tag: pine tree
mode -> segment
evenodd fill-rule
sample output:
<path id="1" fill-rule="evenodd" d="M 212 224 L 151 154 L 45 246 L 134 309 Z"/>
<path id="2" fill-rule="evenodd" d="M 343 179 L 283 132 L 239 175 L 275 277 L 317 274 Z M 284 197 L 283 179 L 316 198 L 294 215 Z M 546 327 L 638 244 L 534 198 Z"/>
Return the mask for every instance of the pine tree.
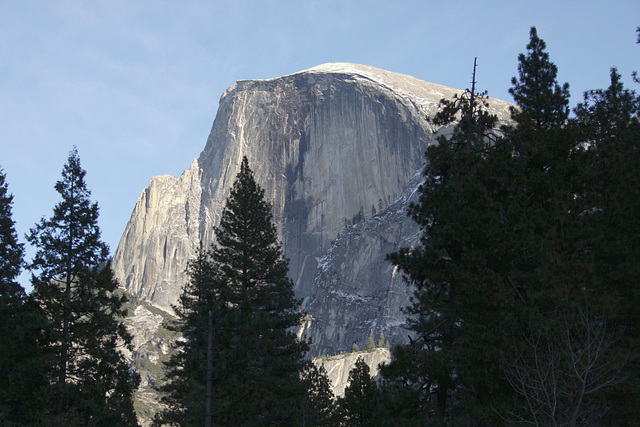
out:
<path id="1" fill-rule="evenodd" d="M 514 287 L 530 305 L 537 306 L 536 310 L 553 311 L 560 300 L 568 303 L 580 293 L 578 282 L 586 279 L 574 276 L 585 269 L 572 263 L 574 246 L 579 244 L 581 229 L 579 214 L 584 208 L 581 196 L 585 190 L 583 153 L 574 128 L 568 121 L 569 87 L 567 82 L 560 86 L 557 81 L 557 68 L 549 58 L 544 41 L 539 38 L 535 26 L 530 33 L 530 42 L 527 46 L 527 53 L 519 56 L 518 77 L 512 79 L 513 86 L 510 90 L 517 105 L 512 111 L 513 125 L 504 128 L 509 157 L 508 167 L 507 198 L 504 203 L 509 213 L 509 225 L 514 230 L 511 236 L 514 271 L 510 277 Z"/>
<path id="2" fill-rule="evenodd" d="M 232 303 L 236 305 L 237 329 L 230 341 L 230 368 L 236 399 L 231 402 L 229 409 L 231 420 L 242 423 L 292 423 L 297 415 L 293 409 L 297 407 L 304 393 L 300 380 L 300 373 L 303 366 L 302 360 L 308 348 L 307 343 L 297 339 L 293 331 L 301 322 L 300 302 L 294 297 L 292 280 L 288 278 L 288 260 L 284 258 L 282 249 L 272 217 L 271 206 L 264 198 L 264 190 L 257 185 L 245 156 L 242 161 L 241 168 L 228 197 L 220 224 L 216 231 L 216 239 L 212 252 L 212 258 L 220 272 L 220 278 L 231 290 Z"/>
<path id="3" fill-rule="evenodd" d="M 576 107 L 576 120 L 580 129 L 580 141 L 588 147 L 587 183 L 584 197 L 586 206 L 589 210 L 582 215 L 583 221 L 582 225 L 588 228 L 588 236 L 594 241 L 588 249 L 589 255 L 594 257 L 603 293 L 619 295 L 618 304 L 630 304 L 637 298 L 636 287 L 628 285 L 640 276 L 640 268 L 636 263 L 635 250 L 640 243 L 640 230 L 633 218 L 640 212 L 638 204 L 640 190 L 636 184 L 639 180 L 640 150 L 639 146 L 640 124 L 637 117 L 640 111 L 640 97 L 633 92 L 624 88 L 616 68 L 611 70 L 611 85 L 605 90 L 594 90 L 586 93 L 584 102 Z M 632 321 L 624 327 L 630 327 L 638 322 Z M 627 314 L 637 316 L 637 311 L 633 310 Z"/>
<path id="4" fill-rule="evenodd" d="M 585 265 L 589 266 L 590 286 L 597 300 L 598 311 L 607 315 L 609 325 L 614 325 L 623 332 L 617 344 L 617 354 L 628 358 L 623 376 L 627 379 L 610 394 L 609 403 L 613 408 L 609 413 L 609 424 L 623 424 L 624 420 L 639 419 L 638 404 L 640 385 L 640 315 L 637 308 L 640 303 L 640 292 L 636 284 L 640 279 L 640 268 L 637 261 L 638 248 L 640 248 L 640 230 L 637 219 L 640 212 L 640 124 L 637 117 L 640 112 L 640 97 L 634 92 L 624 88 L 619 74 L 615 68 L 611 70 L 611 84 L 606 90 L 593 90 L 585 93 L 584 100 L 575 110 L 580 140 L 587 148 L 586 192 L 583 196 L 585 208 L 581 217 L 585 244 L 580 255 Z"/>
<path id="5" fill-rule="evenodd" d="M 337 403 L 342 419 L 342 425 L 353 426 L 371 425 L 374 423 L 379 403 L 379 391 L 376 382 L 370 375 L 370 367 L 364 362 L 363 358 L 359 356 L 349 373 L 348 384 L 345 390 L 344 397 L 338 399 Z"/>
<path id="6" fill-rule="evenodd" d="M 13 195 L 8 192 L 8 186 L 4 171 L 0 170 L 0 236 L 3 236 L 0 240 L 0 277 L 2 288 L 0 296 L 3 300 L 3 307 L 7 307 L 16 302 L 22 301 L 25 295 L 24 290 L 16 281 L 23 266 L 24 244 L 18 242 L 17 234 L 15 230 L 15 224 L 12 218 L 12 211 Z"/>
<path id="7" fill-rule="evenodd" d="M 0 170 L 0 322 L 3 326 L 3 332 L 0 336 L 0 396 L 4 397 L 0 400 L 3 404 L 8 399 L 2 395 L 11 391 L 9 378 L 11 367 L 20 360 L 18 354 L 13 353 L 19 351 L 20 319 L 19 314 L 26 297 L 25 291 L 16 281 L 23 265 L 24 245 L 18 242 L 15 224 L 12 218 L 12 205 L 13 195 L 9 194 L 4 172 Z"/>
<path id="8" fill-rule="evenodd" d="M 567 326 L 562 319 L 578 318 L 580 314 L 589 313 L 597 317 L 603 314 L 596 308 L 598 296 L 594 295 L 592 262 L 585 254 L 585 242 L 589 240 L 584 213 L 590 209 L 587 195 L 589 191 L 587 163 L 589 157 L 573 123 L 567 120 L 569 99 L 568 84 L 560 86 L 557 82 L 557 67 L 550 61 L 543 42 L 532 27 L 527 55 L 520 55 L 519 77 L 513 79 L 514 86 L 511 90 L 518 107 L 512 112 L 513 126 L 504 129 L 511 153 L 508 209 L 512 212 L 510 221 L 513 261 L 513 268 L 510 279 L 521 296 L 528 313 L 518 317 L 523 329 L 524 341 L 515 344 L 524 350 L 525 358 L 536 358 L 535 338 L 543 332 L 547 338 L 558 341 L 566 334 Z M 506 353 L 506 365 L 512 364 L 518 355 Z M 523 407 L 528 404 L 530 395 L 518 404 Z M 558 414 L 564 410 L 558 402 Z"/>
<path id="9" fill-rule="evenodd" d="M 37 307 L 16 281 L 23 265 L 24 245 L 18 242 L 15 224 L 12 218 L 12 205 L 13 197 L 8 191 L 5 172 L 0 171 L 0 324 L 2 328 L 0 335 L 0 424 L 35 424 L 39 422 L 38 413 L 45 409 L 40 389 L 43 383 L 46 370 L 46 356 L 39 347 L 39 329 L 41 318 Z"/>
<path id="10" fill-rule="evenodd" d="M 379 348 L 386 348 L 387 346 L 387 342 L 385 339 L 383 331 L 381 331 L 379 337 L 376 347 Z"/>
<path id="11" fill-rule="evenodd" d="M 381 392 L 384 414 L 386 418 L 400 425 L 419 425 L 433 423 L 433 411 L 435 397 L 433 393 L 436 382 L 430 375 L 433 370 L 426 368 L 431 366 L 431 357 L 434 352 L 426 351 L 418 345 L 395 345 L 392 350 L 392 362 L 379 365 L 380 373 L 383 379 L 381 383 Z"/>
<path id="12" fill-rule="evenodd" d="M 513 370 L 505 372 L 504 366 L 536 366 L 534 361 L 548 358 L 568 369 L 561 375 L 568 383 L 577 372 L 575 355 L 589 351 L 584 344 L 602 324 L 607 326 L 602 349 L 610 347 L 620 332 L 609 329 L 618 323 L 632 324 L 638 299 L 635 284 L 637 235 L 635 231 L 637 164 L 637 97 L 622 89 L 614 73 L 610 90 L 590 92 L 586 104 L 577 111 L 578 122 L 568 120 L 568 84 L 557 84 L 557 68 L 550 60 L 544 43 L 532 27 L 527 53 L 519 56 L 518 78 L 514 78 L 511 92 L 517 104 L 512 110 L 512 125 L 503 127 L 503 138 L 491 137 L 492 118 L 474 107 L 474 87 L 465 97 L 443 102 L 433 122 L 445 125 L 460 117 L 450 137 L 440 137 L 438 146 L 429 147 L 420 201 L 408 211 L 424 232 L 419 246 L 389 255 L 391 260 L 402 269 L 415 290 L 408 323 L 414 334 L 410 345 L 393 349 L 393 362 L 382 370 L 384 375 L 413 406 L 412 412 L 443 419 L 458 414 L 456 422 L 488 424 L 504 422 L 506 412 L 522 421 L 533 421 L 523 415 L 531 398 L 514 385 Z M 620 364 L 613 351 L 597 361 L 607 370 L 589 407 L 558 408 L 558 413 L 571 413 L 572 420 L 586 423 L 592 415 L 604 415 L 594 402 L 603 400 L 602 390 L 615 386 Z M 549 343 L 562 343 L 569 349 L 541 351 L 539 336 Z M 563 402 L 580 401 L 580 390 L 573 389 Z M 632 332 L 621 347 L 633 348 Z M 623 298 L 630 310 L 617 311 Z M 628 370 L 630 377 L 637 377 L 637 366 Z M 575 325 L 569 319 L 582 319 L 585 326 Z M 545 376 L 542 369 L 528 377 Z M 630 402 L 619 405 L 631 409 Z M 407 411 L 400 405 L 395 411 Z"/>
<path id="13" fill-rule="evenodd" d="M 177 310 L 179 321 L 176 329 L 184 333 L 184 342 L 179 345 L 179 352 L 167 365 L 170 382 L 162 389 L 169 394 L 165 399 L 170 408 L 158 416 L 155 422 L 188 425 L 211 419 L 211 423 L 224 425 L 295 424 L 301 421 L 305 391 L 301 375 L 304 355 L 308 349 L 307 342 L 297 340 L 293 330 L 302 320 L 299 302 L 294 298 L 292 281 L 287 277 L 288 269 L 272 218 L 271 207 L 264 199 L 264 191 L 257 184 L 245 157 L 227 200 L 221 222 L 216 231 L 216 241 L 206 253 L 202 253 L 190 265 L 190 282 Z M 211 409 L 207 409 L 207 399 L 202 397 L 211 396 Z"/>
<path id="14" fill-rule="evenodd" d="M 305 363 L 302 375 L 304 388 L 306 389 L 306 395 L 302 407 L 302 426 L 331 426 L 335 425 L 334 402 L 334 396 L 331 390 L 331 384 L 327 374 L 326 369 L 322 366 L 319 367 L 311 361 Z"/>
<path id="15" fill-rule="evenodd" d="M 518 77 L 512 77 L 512 87 L 509 91 L 518 107 L 511 109 L 511 117 L 515 122 L 520 132 L 526 132 L 544 129 L 552 129 L 565 124 L 569 113 L 569 83 L 564 83 L 561 87 L 557 82 L 557 66 L 550 59 L 549 54 L 545 51 L 546 43 L 538 37 L 536 28 L 532 27 L 530 31 L 530 41 L 527 47 L 527 54 L 521 53 L 518 58 Z"/>
<path id="16" fill-rule="evenodd" d="M 520 55 L 519 78 L 514 78 L 511 92 L 518 106 L 512 111 L 513 125 L 505 128 L 505 145 L 509 153 L 506 195 L 502 202 L 508 221 L 509 255 L 511 266 L 508 278 L 522 303 L 523 310 L 513 312 L 522 329 L 513 338 L 516 353 L 505 351 L 503 358 L 505 366 L 537 366 L 537 372 L 531 372 L 530 378 L 543 378 L 549 372 L 541 361 L 547 358 L 553 361 L 557 381 L 551 389 L 558 390 L 575 379 L 577 368 L 575 355 L 593 351 L 588 346 L 599 326 L 614 324 L 607 319 L 606 307 L 611 301 L 611 293 L 598 290 L 598 277 L 594 270 L 594 255 L 600 251 L 596 228 L 607 226 L 599 220 L 597 227 L 586 226 L 601 207 L 592 200 L 593 189 L 599 187 L 589 166 L 598 150 L 593 142 L 598 132 L 593 128 L 585 133 L 584 126 L 568 120 L 568 83 L 561 86 L 556 81 L 557 69 L 545 51 L 545 45 L 532 27 L 527 55 Z M 599 360 L 593 359 L 591 369 L 597 365 L 600 377 L 587 406 L 580 387 L 569 387 L 567 392 L 553 402 L 554 416 L 543 423 L 562 422 L 561 417 L 566 413 L 569 424 L 588 424 L 591 417 L 600 418 L 605 412 L 598 403 L 602 398 L 602 390 L 617 384 L 616 373 L 620 364 L 609 348 L 615 339 L 607 332 L 598 348 Z M 522 387 L 514 386 L 522 400 L 514 399 L 516 420 L 532 421 L 541 415 L 531 409 L 536 398 L 529 391 L 524 393 Z M 514 370 L 504 373 L 513 385 Z M 584 327 L 566 319 L 583 319 Z M 539 339 L 542 335 L 547 345 L 542 352 Z M 560 343 L 565 346 L 560 350 L 550 343 Z M 599 126 L 610 126 L 602 121 Z"/>
<path id="17" fill-rule="evenodd" d="M 367 343 L 366 351 L 371 351 L 375 350 L 376 347 L 375 342 L 373 331 L 372 329 L 370 332 L 370 334 Z"/>
<path id="18" fill-rule="evenodd" d="M 501 306 L 510 301 L 509 292 L 487 264 L 499 260 L 501 247 L 495 244 L 502 228 L 494 195 L 498 190 L 497 165 L 489 153 L 497 148 L 494 130 L 497 118 L 487 113 L 484 96 L 475 92 L 475 66 L 472 88 L 459 97 L 441 101 L 441 111 L 432 119 L 435 124 L 446 125 L 460 117 L 450 136 L 439 136 L 438 145 L 429 146 L 426 154 L 425 181 L 421 186 L 419 203 L 410 206 L 409 213 L 424 232 L 419 246 L 389 255 L 389 259 L 402 269 L 414 289 L 413 304 L 407 308 L 409 329 L 415 334 L 408 349 L 400 347 L 393 350 L 394 361 L 384 372 L 405 378 L 414 377 L 413 384 L 421 385 L 421 395 L 415 410 L 439 420 L 449 416 L 452 407 L 475 404 L 477 399 L 485 399 L 491 394 L 490 389 L 502 386 L 494 378 L 499 367 L 486 361 L 499 359 L 497 346 L 504 337 L 506 319 L 501 319 Z"/>
<path id="19" fill-rule="evenodd" d="M 219 274 L 216 270 L 209 251 L 205 251 L 201 248 L 196 257 L 188 265 L 189 282 L 179 300 L 179 304 L 173 307 L 178 319 L 164 326 L 182 334 L 182 339 L 176 342 L 176 352 L 166 364 L 166 381 L 159 389 L 163 393 L 162 402 L 166 405 L 166 409 L 155 417 L 155 425 L 197 425 L 214 421 L 227 404 L 222 393 L 221 378 L 226 370 L 226 362 L 222 348 L 223 332 L 229 330 L 230 324 L 222 324 L 229 319 L 226 302 L 230 300 L 227 290 L 217 278 Z"/>
<path id="20" fill-rule="evenodd" d="M 126 314 L 122 307 L 127 298 L 117 294 L 118 285 L 107 262 L 108 248 L 101 240 L 98 224 L 98 205 L 89 201 L 90 194 L 84 179 L 86 173 L 81 167 L 77 150 L 73 148 L 62 171 L 62 178 L 54 187 L 63 199 L 55 207 L 51 219 L 43 218 L 30 232 L 26 239 L 38 249 L 30 266 L 33 272 L 34 298 L 46 315 L 47 349 L 52 352 L 55 367 L 50 380 L 52 407 L 50 421 L 57 423 L 72 423 L 96 425 L 137 425 L 132 402 L 133 393 L 139 381 L 138 376 L 132 373 L 118 346 L 130 344 L 131 338 L 121 321 Z"/>

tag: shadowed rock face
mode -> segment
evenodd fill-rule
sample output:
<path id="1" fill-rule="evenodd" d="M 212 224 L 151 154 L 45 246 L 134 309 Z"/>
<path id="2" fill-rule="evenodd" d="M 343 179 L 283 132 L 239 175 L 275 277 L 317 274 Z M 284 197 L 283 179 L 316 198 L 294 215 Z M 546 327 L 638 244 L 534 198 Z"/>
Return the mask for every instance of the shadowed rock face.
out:
<path id="1" fill-rule="evenodd" d="M 390 342 L 399 343 L 407 341 L 407 331 L 404 327 L 405 316 L 401 309 L 409 304 L 410 291 L 400 272 L 386 260 L 386 255 L 403 247 L 410 247 L 418 244 L 420 235 L 419 228 L 405 213 L 409 203 L 418 201 L 417 189 L 421 181 L 421 175 L 418 171 L 410 181 L 408 186 L 398 199 L 373 216 L 343 231 L 332 244 L 320 262 L 314 284 L 314 292 L 305 309 L 313 318 L 305 325 L 303 334 L 312 340 L 312 355 L 333 354 L 349 350 L 354 343 L 361 348 L 366 348 L 368 336 L 373 333 L 376 340 L 382 332 Z"/>
<path id="2" fill-rule="evenodd" d="M 408 302 L 408 292 L 400 277 L 384 259 L 387 253 L 417 240 L 417 230 L 405 214 L 407 204 L 418 185 L 426 147 L 434 141 L 433 128 L 426 119 L 436 113 L 439 99 L 449 98 L 459 91 L 399 74 L 354 64 L 327 64 L 299 73 L 268 80 L 240 81 L 224 93 L 205 149 L 179 179 L 168 176 L 154 177 L 138 201 L 114 257 L 113 268 L 123 287 L 133 294 L 165 309 L 176 301 L 187 279 L 185 272 L 188 261 L 201 243 L 206 247 L 211 243 L 229 190 L 239 170 L 242 157 L 246 156 L 258 182 L 273 205 L 273 213 L 290 265 L 290 276 L 295 282 L 296 295 L 302 299 L 312 319 L 303 332 L 313 339 L 312 355 L 350 349 L 353 342 L 364 344 L 371 330 L 382 331 L 393 341 L 403 340 L 401 307 Z M 495 100 L 491 105 L 502 120 L 508 118 L 508 104 Z M 360 210 L 367 220 L 354 226 L 345 226 Z"/>

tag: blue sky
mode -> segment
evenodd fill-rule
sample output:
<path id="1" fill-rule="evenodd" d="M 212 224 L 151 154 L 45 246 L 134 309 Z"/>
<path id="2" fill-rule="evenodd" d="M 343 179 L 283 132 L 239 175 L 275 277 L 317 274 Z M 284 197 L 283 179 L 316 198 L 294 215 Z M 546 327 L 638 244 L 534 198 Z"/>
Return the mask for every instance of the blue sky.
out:
<path id="1" fill-rule="evenodd" d="M 348 1 L 247 1 L 130 1 L 55 1 L 5 0 L 0 2 L 0 164 L 4 170 L 14 199 L 13 212 L 20 238 L 43 216 L 49 217 L 59 196 L 53 189 L 72 146 L 77 146 L 93 197 L 101 207 L 100 223 L 104 239 L 114 252 L 139 194 L 154 175 L 169 174 L 179 176 L 204 147 L 222 92 L 239 79 L 264 79 L 292 73 L 326 62 L 355 62 L 406 74 L 459 89 L 469 87 L 474 56 L 478 58 L 478 85 L 491 96 L 509 100 L 510 79 L 517 73 L 517 54 L 525 50 L 530 26 L 536 26 L 559 70 L 559 80 L 571 83 L 572 105 L 581 100 L 583 91 L 608 86 L 610 67 L 617 66 L 627 85 L 632 87 L 630 72 L 640 69 L 640 45 L 636 45 L 635 27 L 640 25 L 640 0 L 438 1 Z"/>

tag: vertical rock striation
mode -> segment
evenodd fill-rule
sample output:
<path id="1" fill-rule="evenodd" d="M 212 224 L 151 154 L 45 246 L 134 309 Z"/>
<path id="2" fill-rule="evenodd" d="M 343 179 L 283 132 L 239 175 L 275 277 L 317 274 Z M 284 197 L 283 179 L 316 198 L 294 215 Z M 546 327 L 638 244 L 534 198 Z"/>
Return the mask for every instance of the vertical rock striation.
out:
<path id="1" fill-rule="evenodd" d="M 201 200 L 200 171 L 199 163 L 195 160 L 179 179 L 168 175 L 153 177 L 149 187 L 141 193 L 114 256 L 113 265 L 114 272 L 123 287 L 132 294 L 170 311 L 186 281 L 185 270 L 188 262 L 194 255 L 200 240 L 199 232 L 200 226 L 199 213 Z"/>
<path id="2" fill-rule="evenodd" d="M 408 333 L 404 327 L 405 316 L 401 309 L 409 304 L 410 291 L 400 272 L 386 260 L 386 254 L 402 248 L 417 245 L 420 235 L 419 228 L 406 213 L 407 206 L 418 201 L 417 189 L 421 181 L 421 173 L 417 172 L 399 198 L 376 214 L 344 230 L 331 245 L 320 261 L 314 284 L 314 294 L 305 307 L 312 320 L 304 325 L 303 333 L 313 342 L 313 355 L 334 354 L 349 350 L 354 343 L 361 348 L 366 348 L 368 337 L 372 332 L 376 340 L 382 332 L 387 339 L 395 343 L 405 342 Z"/>
<path id="3" fill-rule="evenodd" d="M 418 185 L 426 147 L 434 141 L 434 128 L 426 119 L 436 113 L 439 99 L 450 98 L 460 91 L 422 81 L 412 77 L 361 65 L 339 63 L 323 65 L 276 79 L 239 81 L 224 93 L 205 149 L 181 178 L 155 177 L 138 201 L 114 257 L 113 267 L 123 287 L 133 294 L 167 310 L 176 301 L 186 281 L 185 268 L 200 244 L 211 244 L 229 190 L 238 171 L 242 157 L 247 156 L 258 182 L 273 205 L 273 214 L 288 258 L 297 296 L 303 299 L 311 318 L 304 332 L 313 339 L 312 354 L 349 350 L 353 342 L 364 343 L 371 330 L 382 331 L 393 339 L 402 339 L 400 308 L 408 302 L 407 290 L 400 277 L 384 259 L 387 253 L 417 238 L 417 230 L 406 217 L 406 206 Z M 504 121 L 508 116 L 508 103 L 492 100 L 492 108 Z M 362 216 L 367 219 L 352 227 L 352 220 Z"/>

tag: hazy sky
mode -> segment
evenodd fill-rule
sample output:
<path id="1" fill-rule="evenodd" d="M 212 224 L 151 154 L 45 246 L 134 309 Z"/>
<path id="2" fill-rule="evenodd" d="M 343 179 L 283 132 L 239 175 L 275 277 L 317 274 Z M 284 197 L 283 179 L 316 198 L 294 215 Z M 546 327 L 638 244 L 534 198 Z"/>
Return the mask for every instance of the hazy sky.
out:
<path id="1" fill-rule="evenodd" d="M 559 70 L 559 80 L 571 83 L 572 105 L 581 100 L 583 91 L 608 86 L 610 68 L 616 65 L 630 87 L 632 70 L 640 70 L 640 45 L 636 44 L 635 28 L 640 25 L 640 0 L 434 1 L 371 0 L 355 1 L 251 1 L 247 0 L 173 1 L 58 1 L 0 0 L 0 167 L 4 169 L 14 200 L 13 212 L 20 238 L 43 216 L 49 217 L 60 196 L 53 189 L 73 144 L 77 146 L 92 195 L 101 207 L 100 224 L 104 239 L 114 252 L 138 197 L 153 175 L 169 174 L 179 176 L 204 147 L 223 91 L 240 79 L 263 79 L 289 74 L 327 62 L 355 62 L 411 75 L 421 79 L 461 89 L 469 87 L 474 56 L 478 58 L 477 84 L 491 96 L 509 100 L 510 78 L 517 73 L 517 54 L 526 50 L 530 26 L 536 26 Z"/>

